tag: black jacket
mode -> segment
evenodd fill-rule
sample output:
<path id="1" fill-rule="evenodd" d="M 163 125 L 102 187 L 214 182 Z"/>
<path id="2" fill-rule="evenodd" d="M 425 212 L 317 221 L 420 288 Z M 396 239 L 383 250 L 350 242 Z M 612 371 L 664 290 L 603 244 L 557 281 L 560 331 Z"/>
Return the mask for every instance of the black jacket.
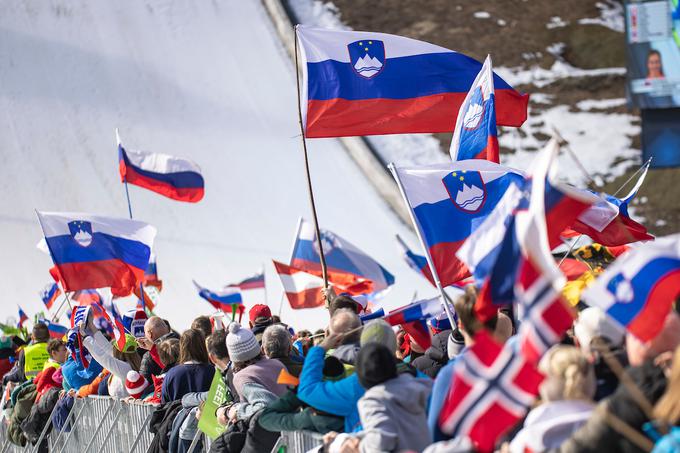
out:
<path id="1" fill-rule="evenodd" d="M 435 378 L 441 368 L 448 363 L 449 359 L 448 357 L 447 346 L 448 339 L 452 331 L 450 330 L 445 330 L 433 336 L 432 341 L 432 345 L 427 349 L 423 355 L 415 359 L 412 363 L 414 367 L 431 378 Z"/>
<path id="2" fill-rule="evenodd" d="M 162 374 L 162 369 L 153 359 L 149 350 L 143 354 L 139 372 L 149 383 L 153 383 L 151 376 L 153 375 L 157 376 Z M 163 335 L 160 339 L 159 343 L 167 339 L 175 338 L 180 339 L 177 333 L 171 331 L 167 334 Z"/>

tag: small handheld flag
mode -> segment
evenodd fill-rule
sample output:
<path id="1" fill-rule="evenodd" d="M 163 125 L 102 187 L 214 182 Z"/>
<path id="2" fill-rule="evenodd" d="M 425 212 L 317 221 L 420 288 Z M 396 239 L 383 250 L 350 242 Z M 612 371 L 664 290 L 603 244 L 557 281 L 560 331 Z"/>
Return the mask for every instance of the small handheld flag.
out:
<path id="1" fill-rule="evenodd" d="M 26 314 L 20 306 L 18 306 L 18 314 L 19 318 L 17 324 L 17 328 L 19 328 L 19 329 L 23 327 L 23 323 L 27 321 L 28 320 L 28 316 Z"/>
<path id="2" fill-rule="evenodd" d="M 218 291 L 212 291 L 199 285 L 196 281 L 192 281 L 198 291 L 199 296 L 207 301 L 216 309 L 226 312 L 231 310 L 232 305 L 238 305 L 242 304 L 242 299 L 241 294 L 238 288 L 226 287 Z"/>
<path id="3" fill-rule="evenodd" d="M 68 332 L 68 328 L 59 324 L 52 322 L 47 319 L 40 319 L 37 321 L 44 324 L 48 327 L 50 338 L 58 339 L 62 339 Z"/>
<path id="4" fill-rule="evenodd" d="M 118 144 L 119 160 L 119 168 L 122 182 L 139 186 L 175 200 L 195 203 L 200 201 L 204 195 L 204 182 L 199 166 L 192 161 L 164 154 L 125 149 L 119 140 Z"/>
<path id="5" fill-rule="evenodd" d="M 50 283 L 46 285 L 46 286 L 40 294 L 42 300 L 48 310 L 51 310 L 55 302 L 61 293 L 60 289 L 56 283 Z"/>
<path id="6" fill-rule="evenodd" d="M 602 308 L 604 312 L 643 342 L 651 340 L 661 331 L 664 321 L 680 291 L 680 235 L 675 234 L 643 245 L 630 251 L 610 265 L 581 296 L 587 303 Z"/>
<path id="7" fill-rule="evenodd" d="M 146 223 L 133 220 L 105 217 L 82 213 L 37 212 L 38 217 L 59 279 L 65 292 L 96 288 L 110 287 L 124 293 L 128 294 L 143 281 L 145 271 L 148 265 L 151 250 L 157 229 Z"/>
<path id="8" fill-rule="evenodd" d="M 488 55 L 482 67 L 459 110 L 449 151 L 452 161 L 458 161 L 468 159 L 485 159 L 499 164 L 499 147 L 497 134 L 495 96 L 491 59 Z"/>
<path id="9" fill-rule="evenodd" d="M 227 286 L 231 287 L 235 287 L 241 290 L 249 290 L 265 288 L 265 278 L 264 267 L 257 273 L 237 283 L 229 285 Z"/>
<path id="10" fill-rule="evenodd" d="M 435 287 L 435 283 L 428 265 L 426 257 L 414 253 L 407 245 L 401 237 L 397 233 L 396 239 L 399 250 L 403 258 L 409 267 L 420 274 L 430 282 Z"/>

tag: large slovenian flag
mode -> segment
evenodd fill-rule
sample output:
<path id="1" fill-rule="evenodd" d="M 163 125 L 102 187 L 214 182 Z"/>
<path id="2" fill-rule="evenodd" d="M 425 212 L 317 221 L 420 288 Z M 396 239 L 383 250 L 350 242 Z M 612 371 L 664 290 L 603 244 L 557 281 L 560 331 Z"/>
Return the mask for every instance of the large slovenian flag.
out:
<path id="1" fill-rule="evenodd" d="M 413 213 L 414 221 L 435 268 L 436 273 L 443 288 L 469 276 L 468 268 L 456 257 L 456 253 L 466 240 L 484 221 L 493 210 L 510 186 L 523 180 L 523 176 L 517 171 L 486 160 L 468 160 L 451 163 L 409 168 L 401 168 L 390 166 L 393 173 L 402 188 L 404 196 Z"/>
<path id="2" fill-rule="evenodd" d="M 213 291 L 201 286 L 195 281 L 193 282 L 200 296 L 201 297 L 210 303 L 215 309 L 225 311 L 231 311 L 233 305 L 239 305 L 243 303 L 241 294 L 238 288 L 230 287 L 226 287 L 218 291 Z"/>
<path id="3" fill-rule="evenodd" d="M 110 287 L 129 292 L 143 281 L 156 231 L 155 227 L 140 221 L 106 217 L 82 213 L 37 212 L 38 216 L 47 244 L 51 256 L 58 272 L 58 276 L 65 291 L 74 291 L 86 289 Z"/>
<path id="4" fill-rule="evenodd" d="M 319 307 L 324 305 L 324 299 L 322 292 L 324 285 L 323 279 L 318 276 L 306 272 L 293 266 L 289 266 L 279 262 L 273 261 L 276 270 L 280 278 L 286 297 L 292 309 L 312 308 Z"/>
<path id="5" fill-rule="evenodd" d="M 199 166 L 192 161 L 164 154 L 125 149 L 118 140 L 119 162 L 119 169 L 122 181 L 147 189 L 175 200 L 194 203 L 200 201 L 204 195 L 204 182 Z"/>
<path id="6" fill-rule="evenodd" d="M 680 293 L 680 235 L 675 234 L 633 249 L 613 263 L 607 269 L 582 295 L 586 303 L 600 307 L 613 319 L 643 342 L 653 339 L 661 330 L 674 302 Z"/>
<path id="7" fill-rule="evenodd" d="M 261 289 L 265 288 L 265 276 L 264 267 L 255 274 L 237 283 L 229 285 L 228 286 L 232 287 L 236 287 L 242 290 L 246 290 Z"/>
<path id="8" fill-rule="evenodd" d="M 650 235 L 645 227 L 632 219 L 628 212 L 628 205 L 635 196 L 643 183 L 649 168 L 650 160 L 644 166 L 641 174 L 633 188 L 625 197 L 620 199 L 614 196 L 605 194 L 600 202 L 585 212 L 571 225 L 571 229 L 565 231 L 564 236 L 571 237 L 581 234 L 588 235 L 595 242 L 607 246 L 619 246 L 639 241 L 646 241 L 653 240 L 654 236 Z"/>
<path id="9" fill-rule="evenodd" d="M 405 261 L 409 267 L 417 272 L 429 281 L 435 287 L 435 283 L 428 265 L 426 257 L 417 254 L 413 252 L 397 233 L 396 239 L 399 249 L 399 251 Z"/>
<path id="10" fill-rule="evenodd" d="M 55 302 L 61 293 L 60 289 L 56 283 L 50 283 L 46 285 L 46 286 L 40 294 L 42 300 L 48 310 L 51 310 Z"/>
<path id="11" fill-rule="evenodd" d="M 470 159 L 484 159 L 499 163 L 499 147 L 497 134 L 495 96 L 491 59 L 488 55 L 482 67 L 459 110 L 449 153 L 454 161 Z"/>
<path id="12" fill-rule="evenodd" d="M 329 280 L 337 286 L 341 286 L 348 289 L 353 286 L 352 281 L 357 283 L 355 291 L 349 291 L 356 295 L 365 292 L 379 292 L 385 290 L 394 283 L 394 276 L 372 258 L 345 239 L 327 230 L 321 229 L 321 236 L 324 254 L 329 273 Z M 300 218 L 290 265 L 304 271 L 316 274 L 321 271 L 320 260 L 314 225 Z M 359 285 L 365 287 L 366 291 L 358 290 Z M 370 285 L 360 285 L 367 281 L 373 283 Z"/>
<path id="13" fill-rule="evenodd" d="M 454 130 L 456 114 L 482 65 L 476 60 L 446 48 L 404 37 L 381 33 L 331 30 L 298 25 L 296 29 L 302 60 L 303 82 L 302 92 L 303 120 L 305 136 L 309 138 L 433 132 L 449 132 Z M 497 75 L 493 75 L 497 98 L 497 123 L 506 126 L 519 126 L 526 120 L 528 96 L 519 93 Z"/>

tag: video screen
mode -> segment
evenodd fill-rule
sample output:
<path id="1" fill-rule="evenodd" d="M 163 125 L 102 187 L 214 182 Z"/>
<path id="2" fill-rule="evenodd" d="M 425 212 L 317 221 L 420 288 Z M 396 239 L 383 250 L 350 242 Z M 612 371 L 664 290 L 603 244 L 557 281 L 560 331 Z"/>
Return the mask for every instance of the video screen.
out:
<path id="1" fill-rule="evenodd" d="M 676 0 L 653 0 L 649 1 L 629 1 L 626 5 L 626 19 L 628 74 L 627 92 L 629 103 L 635 107 L 646 109 L 680 107 L 680 2 Z"/>

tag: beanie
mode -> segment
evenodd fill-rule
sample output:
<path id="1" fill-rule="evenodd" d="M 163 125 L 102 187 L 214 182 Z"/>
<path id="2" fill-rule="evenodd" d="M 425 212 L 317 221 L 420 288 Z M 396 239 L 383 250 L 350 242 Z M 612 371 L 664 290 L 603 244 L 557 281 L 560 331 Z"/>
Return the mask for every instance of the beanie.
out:
<path id="1" fill-rule="evenodd" d="M 127 374 L 125 383 L 125 387 L 127 391 L 132 397 L 136 399 L 140 399 L 149 384 L 144 377 L 140 375 L 137 371 L 131 370 Z"/>
<path id="2" fill-rule="evenodd" d="M 387 347 L 379 343 L 371 342 L 361 348 L 358 355 L 355 369 L 360 383 L 365 389 L 369 389 L 390 379 L 397 377 L 396 359 L 394 355 Z"/>
<path id="3" fill-rule="evenodd" d="M 602 337 L 608 340 L 614 346 L 619 346 L 623 342 L 625 330 L 608 317 L 600 307 L 589 307 L 580 312 L 578 319 L 574 322 L 574 334 L 578 340 L 582 351 L 585 353 L 590 353 L 590 345 L 594 337 Z"/>
<path id="4" fill-rule="evenodd" d="M 382 319 L 376 319 L 366 324 L 363 328 L 360 339 L 360 345 L 363 346 L 369 343 L 378 343 L 383 345 L 394 353 L 397 349 L 397 342 L 396 335 L 393 330 L 391 325 Z"/>
<path id="5" fill-rule="evenodd" d="M 258 356 L 261 352 L 260 346 L 253 333 L 248 329 L 242 328 L 240 324 L 236 322 L 232 322 L 229 326 L 228 333 L 226 341 L 230 359 L 234 362 L 244 362 L 252 359 Z"/>

